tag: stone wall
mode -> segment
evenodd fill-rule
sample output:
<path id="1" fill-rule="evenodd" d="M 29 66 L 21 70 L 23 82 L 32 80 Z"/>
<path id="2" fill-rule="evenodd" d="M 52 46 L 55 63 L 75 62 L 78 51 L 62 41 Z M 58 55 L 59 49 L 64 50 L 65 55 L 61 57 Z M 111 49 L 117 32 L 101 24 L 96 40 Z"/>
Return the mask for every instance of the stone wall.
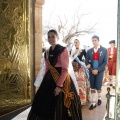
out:
<path id="1" fill-rule="evenodd" d="M 42 53 L 42 5 L 43 5 L 45 0 L 36 0 L 35 5 L 35 75 L 36 77 L 38 73 L 40 68 L 40 61 Z"/>

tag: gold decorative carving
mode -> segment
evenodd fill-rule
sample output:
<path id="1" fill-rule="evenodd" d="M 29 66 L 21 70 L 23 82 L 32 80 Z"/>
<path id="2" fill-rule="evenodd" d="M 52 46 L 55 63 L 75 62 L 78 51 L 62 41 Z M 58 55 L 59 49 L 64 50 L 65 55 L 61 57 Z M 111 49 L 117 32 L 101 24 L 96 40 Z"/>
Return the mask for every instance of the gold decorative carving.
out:
<path id="1" fill-rule="evenodd" d="M 20 107 L 30 103 L 30 96 L 31 96 L 29 91 L 31 91 L 30 82 L 30 74 L 29 47 L 29 42 L 30 36 L 29 25 L 30 21 L 29 16 L 29 6 L 30 8 L 29 0 L 0 0 L 0 115 L 4 114 L 13 110 Z"/>

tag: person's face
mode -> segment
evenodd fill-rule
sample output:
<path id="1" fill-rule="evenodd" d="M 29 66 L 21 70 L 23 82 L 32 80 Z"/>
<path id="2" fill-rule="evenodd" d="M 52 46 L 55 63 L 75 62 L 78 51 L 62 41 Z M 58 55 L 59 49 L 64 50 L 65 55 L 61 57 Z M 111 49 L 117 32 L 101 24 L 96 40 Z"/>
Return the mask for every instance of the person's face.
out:
<path id="1" fill-rule="evenodd" d="M 80 42 L 78 40 L 74 40 L 74 43 L 75 47 L 79 47 L 80 46 Z"/>
<path id="2" fill-rule="evenodd" d="M 95 38 L 93 38 L 92 41 L 93 44 L 96 48 L 99 44 L 99 40 Z"/>
<path id="3" fill-rule="evenodd" d="M 48 35 L 48 40 L 49 44 L 53 46 L 57 44 L 58 38 L 58 36 L 53 32 L 49 32 Z"/>
<path id="4" fill-rule="evenodd" d="M 116 44 L 112 43 L 111 42 L 110 47 L 115 47 L 115 45 Z"/>

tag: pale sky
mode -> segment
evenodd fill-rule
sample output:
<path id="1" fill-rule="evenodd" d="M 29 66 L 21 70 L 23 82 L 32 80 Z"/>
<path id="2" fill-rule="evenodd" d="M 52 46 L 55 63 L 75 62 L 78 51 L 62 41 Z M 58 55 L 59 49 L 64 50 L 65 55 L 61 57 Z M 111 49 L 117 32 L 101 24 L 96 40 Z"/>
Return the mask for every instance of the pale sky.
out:
<path id="1" fill-rule="evenodd" d="M 100 44 L 104 46 L 104 47 L 108 47 L 110 45 L 108 44 L 110 40 L 117 40 L 117 0 L 45 0 L 45 4 L 43 6 L 43 24 L 45 24 L 48 22 L 46 21 L 51 21 L 51 24 L 53 24 L 57 23 L 57 17 L 60 16 L 62 16 L 61 17 L 65 15 L 69 21 L 71 20 L 71 16 L 75 13 L 76 9 L 78 9 L 79 7 L 80 13 L 87 13 L 89 14 L 85 16 L 82 22 L 82 23 L 83 28 L 86 24 L 90 24 L 91 25 L 97 23 L 95 33 L 93 34 L 81 36 L 79 38 L 83 46 L 84 45 L 88 45 L 92 46 L 91 39 L 91 38 L 94 34 L 97 35 L 100 37 Z"/>

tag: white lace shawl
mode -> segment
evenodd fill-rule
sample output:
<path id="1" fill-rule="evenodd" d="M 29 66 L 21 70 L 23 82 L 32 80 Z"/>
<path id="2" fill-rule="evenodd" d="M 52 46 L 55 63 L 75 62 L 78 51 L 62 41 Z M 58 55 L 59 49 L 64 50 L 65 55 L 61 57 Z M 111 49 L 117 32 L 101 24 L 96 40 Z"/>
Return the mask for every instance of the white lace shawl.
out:
<path id="1" fill-rule="evenodd" d="M 40 68 L 40 70 L 34 83 L 35 86 L 38 87 L 39 87 L 42 81 L 45 74 L 46 69 L 45 62 L 44 54 L 43 52 L 42 56 Z"/>

